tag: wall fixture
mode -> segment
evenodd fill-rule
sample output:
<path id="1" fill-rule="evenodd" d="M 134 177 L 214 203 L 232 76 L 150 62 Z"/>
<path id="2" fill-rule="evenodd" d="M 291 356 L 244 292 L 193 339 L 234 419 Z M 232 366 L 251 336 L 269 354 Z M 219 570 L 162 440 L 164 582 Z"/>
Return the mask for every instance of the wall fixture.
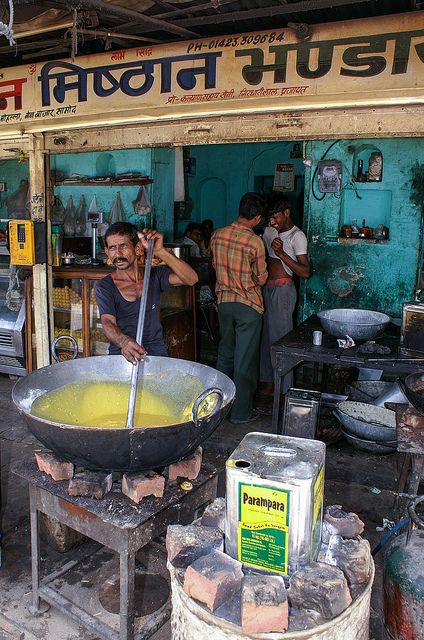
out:
<path id="1" fill-rule="evenodd" d="M 318 163 L 318 188 L 321 193 L 335 193 L 341 191 L 342 163 L 338 160 L 320 160 Z"/>
<path id="2" fill-rule="evenodd" d="M 290 157 L 294 159 L 295 158 L 301 158 L 302 156 L 302 152 L 301 147 L 299 142 L 295 142 L 293 146 L 292 150 L 290 153 Z"/>

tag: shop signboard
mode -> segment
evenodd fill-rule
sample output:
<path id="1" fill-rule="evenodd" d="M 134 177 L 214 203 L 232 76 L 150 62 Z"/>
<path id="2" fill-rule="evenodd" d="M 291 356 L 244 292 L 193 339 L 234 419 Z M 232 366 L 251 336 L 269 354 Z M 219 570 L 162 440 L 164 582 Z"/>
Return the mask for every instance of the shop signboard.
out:
<path id="1" fill-rule="evenodd" d="M 53 130 L 58 128 L 118 123 L 172 120 L 194 116 L 329 108 L 424 103 L 424 11 L 411 13 L 313 26 L 311 39 L 299 42 L 294 31 L 286 28 L 224 37 L 203 38 L 182 42 L 136 48 L 14 67 L 0 69 L 0 136 L 16 132 Z"/>

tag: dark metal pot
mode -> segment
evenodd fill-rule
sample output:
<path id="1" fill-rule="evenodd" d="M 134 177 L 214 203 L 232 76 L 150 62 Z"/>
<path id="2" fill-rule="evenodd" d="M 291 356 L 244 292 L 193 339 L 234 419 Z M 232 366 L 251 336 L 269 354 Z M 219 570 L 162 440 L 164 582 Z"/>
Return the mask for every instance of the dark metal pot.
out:
<path id="1" fill-rule="evenodd" d="M 210 388 L 221 398 L 211 414 L 202 419 L 197 416 L 198 402 L 194 403 L 191 421 L 168 426 L 126 429 L 115 429 L 68 425 L 42 419 L 30 413 L 32 405 L 36 397 L 75 381 L 100 382 L 130 382 L 132 365 L 121 356 L 99 356 L 61 362 L 38 370 L 19 380 L 13 388 L 12 398 L 18 410 L 24 417 L 32 433 L 47 447 L 63 458 L 89 469 L 97 470 L 144 471 L 164 466 L 190 455 L 218 426 L 230 410 L 235 394 L 235 385 L 226 375 L 210 367 L 194 362 L 164 357 L 147 357 L 143 366 L 143 382 L 175 403 L 176 413 L 189 402 L 193 400 L 193 393 L 190 389 L 190 376 L 197 378 L 204 387 L 203 397 Z"/>
<path id="2" fill-rule="evenodd" d="M 399 381 L 401 387 L 403 392 L 409 401 L 419 412 L 424 413 L 424 372 L 420 373 L 412 373 L 407 376 L 403 382 Z M 421 392 L 416 389 L 421 387 Z"/>

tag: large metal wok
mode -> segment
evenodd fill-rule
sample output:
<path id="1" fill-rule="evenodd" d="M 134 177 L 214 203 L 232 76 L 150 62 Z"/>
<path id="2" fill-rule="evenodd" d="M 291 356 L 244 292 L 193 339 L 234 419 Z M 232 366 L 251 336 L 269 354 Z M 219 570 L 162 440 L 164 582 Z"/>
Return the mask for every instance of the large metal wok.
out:
<path id="1" fill-rule="evenodd" d="M 31 431 L 44 445 L 61 457 L 89 469 L 100 470 L 143 471 L 165 466 L 189 455 L 214 431 L 230 410 L 235 394 L 235 385 L 226 375 L 210 367 L 194 362 L 164 357 L 147 357 L 143 366 L 143 373 L 139 379 L 139 384 L 147 384 L 159 394 L 167 396 L 175 405 L 177 416 L 182 407 L 193 400 L 192 375 L 199 380 L 205 391 L 200 396 L 208 395 L 209 388 L 218 397 L 218 401 L 210 414 L 199 418 L 200 395 L 194 404 L 191 421 L 168 426 L 125 429 L 115 429 L 63 424 L 39 418 L 31 413 L 32 404 L 38 396 L 72 382 L 82 381 L 93 382 L 130 382 L 132 365 L 121 356 L 99 356 L 61 362 L 38 370 L 19 380 L 13 388 L 12 398 L 20 413 L 24 416 Z"/>

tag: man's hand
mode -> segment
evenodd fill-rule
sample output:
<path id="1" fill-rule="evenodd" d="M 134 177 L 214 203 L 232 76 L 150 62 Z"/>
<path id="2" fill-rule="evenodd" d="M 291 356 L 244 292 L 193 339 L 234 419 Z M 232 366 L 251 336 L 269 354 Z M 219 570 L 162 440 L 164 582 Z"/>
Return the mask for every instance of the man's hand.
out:
<path id="1" fill-rule="evenodd" d="M 282 240 L 278 237 L 273 240 L 271 246 L 277 256 L 282 259 L 287 255 L 284 250 L 284 246 Z"/>
<path id="2" fill-rule="evenodd" d="M 121 353 L 131 364 L 136 365 L 138 361 L 143 361 L 147 353 L 143 346 L 137 343 L 135 339 L 127 336 L 122 342 L 121 346 Z"/>
<path id="3" fill-rule="evenodd" d="M 163 234 L 153 229 L 144 228 L 142 232 L 138 232 L 138 234 L 141 244 L 147 252 L 148 244 L 149 239 L 154 241 L 153 250 L 153 254 L 158 257 L 166 251 L 163 245 Z"/>

